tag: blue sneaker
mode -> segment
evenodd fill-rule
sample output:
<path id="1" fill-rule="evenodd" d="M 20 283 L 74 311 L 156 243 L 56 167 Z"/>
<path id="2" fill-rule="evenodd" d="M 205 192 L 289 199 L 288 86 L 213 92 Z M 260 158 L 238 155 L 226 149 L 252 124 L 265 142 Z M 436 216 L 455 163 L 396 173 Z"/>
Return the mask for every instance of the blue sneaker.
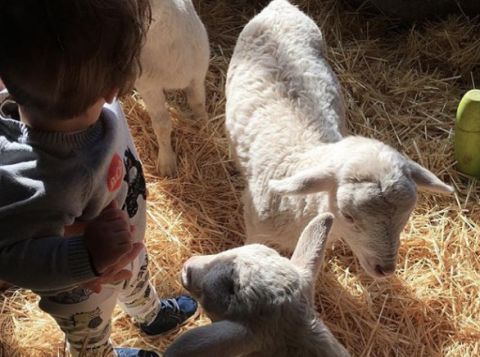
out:
<path id="1" fill-rule="evenodd" d="M 160 357 L 160 355 L 152 351 L 148 351 L 135 348 L 121 347 L 117 348 L 115 348 L 115 351 L 118 357 Z"/>
<path id="2" fill-rule="evenodd" d="M 195 317 L 198 310 L 198 303 L 192 298 L 186 295 L 182 295 L 174 298 L 160 300 L 161 307 L 154 321 L 149 324 L 141 324 L 140 327 L 142 331 L 148 335 L 157 335 L 165 333 L 179 327 Z"/>

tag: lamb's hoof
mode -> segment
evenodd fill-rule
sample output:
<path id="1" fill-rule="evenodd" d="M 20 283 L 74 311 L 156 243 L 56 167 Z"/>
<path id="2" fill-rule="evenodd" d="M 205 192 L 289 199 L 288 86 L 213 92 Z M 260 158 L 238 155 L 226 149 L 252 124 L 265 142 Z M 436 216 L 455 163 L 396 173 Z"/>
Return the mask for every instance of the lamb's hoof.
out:
<path id="1" fill-rule="evenodd" d="M 161 157 L 159 156 L 156 163 L 156 168 L 157 172 L 160 176 L 167 177 L 175 177 L 177 172 L 177 168 L 176 155 L 172 154 L 174 155 L 170 155 L 167 157 Z"/>

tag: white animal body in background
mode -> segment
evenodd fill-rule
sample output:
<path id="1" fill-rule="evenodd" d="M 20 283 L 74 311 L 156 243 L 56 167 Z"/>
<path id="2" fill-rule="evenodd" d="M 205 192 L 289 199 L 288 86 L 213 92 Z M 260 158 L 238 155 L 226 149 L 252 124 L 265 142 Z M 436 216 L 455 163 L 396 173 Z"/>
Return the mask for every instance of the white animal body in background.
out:
<path id="1" fill-rule="evenodd" d="M 329 211 L 336 216 L 330 239 L 342 237 L 349 245 L 366 271 L 377 279 L 392 274 L 395 269 L 400 235 L 416 203 L 417 188 L 429 191 L 449 193 L 454 191 L 429 171 L 380 141 L 358 136 L 346 136 L 344 105 L 340 86 L 325 57 L 325 44 L 320 31 L 315 22 L 286 0 L 274 0 L 245 26 L 239 37 L 227 72 L 226 105 L 226 127 L 237 164 L 246 179 L 247 185 L 243 197 L 247 243 L 261 242 L 292 251 L 300 232 L 319 213 Z"/>
<path id="2" fill-rule="evenodd" d="M 236 248 L 213 255 L 191 257 L 184 265 L 182 273 L 182 284 L 200 303 L 213 322 L 212 324 L 192 329 L 179 337 L 165 352 L 165 357 L 231 357 L 235 356 L 264 357 L 345 357 L 350 356 L 345 348 L 338 342 L 320 319 L 315 309 L 313 296 L 315 289 L 316 276 L 322 263 L 327 238 L 333 219 L 332 214 L 323 214 L 311 220 L 302 233 L 294 253 L 290 260 L 279 255 L 275 250 L 260 244 L 254 244 Z"/>
<path id="3" fill-rule="evenodd" d="M 152 0 L 152 22 L 141 57 L 142 74 L 136 83 L 136 88 L 141 95 L 146 105 L 158 143 L 158 155 L 156 166 L 159 173 L 166 176 L 174 175 L 176 171 L 176 156 L 172 148 L 171 141 L 172 123 L 166 105 L 164 90 L 185 89 L 188 102 L 194 116 L 199 120 L 207 117 L 205 102 L 205 79 L 209 62 L 209 43 L 206 29 L 197 14 L 191 0 Z"/>

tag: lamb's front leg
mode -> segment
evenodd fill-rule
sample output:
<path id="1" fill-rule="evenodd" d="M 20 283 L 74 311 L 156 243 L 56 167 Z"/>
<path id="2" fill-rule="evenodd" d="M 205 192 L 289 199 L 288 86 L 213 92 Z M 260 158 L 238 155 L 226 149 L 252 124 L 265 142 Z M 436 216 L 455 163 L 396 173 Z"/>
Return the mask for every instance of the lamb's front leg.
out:
<path id="1" fill-rule="evenodd" d="M 151 120 L 153 129 L 157 139 L 158 147 L 158 154 L 156 162 L 156 168 L 158 173 L 163 176 L 174 176 L 177 168 L 176 161 L 176 156 L 172 148 L 171 141 L 172 124 L 170 116 L 166 106 L 166 102 L 165 95 L 162 88 L 148 88 L 140 82 L 137 85 L 137 89 L 141 95 L 147 107 Z"/>
<path id="2" fill-rule="evenodd" d="M 262 236 L 259 235 L 255 233 L 255 231 L 247 222 L 245 229 L 245 241 L 244 243 L 245 245 L 249 244 L 260 243 L 265 244 L 266 242 L 262 240 Z"/>
<path id="3" fill-rule="evenodd" d="M 190 84 L 185 90 L 188 102 L 193 114 L 196 119 L 206 119 L 208 116 L 206 108 L 205 100 L 206 102 L 205 87 L 204 78 L 199 78 L 192 80 Z"/>
<path id="4" fill-rule="evenodd" d="M 299 236 L 291 226 L 286 229 L 280 230 L 275 225 L 272 220 L 264 220 L 260 222 L 259 218 L 252 206 L 248 205 L 244 194 L 244 211 L 245 233 L 246 237 L 244 245 L 258 243 L 263 244 L 275 249 L 283 255 L 288 256 L 293 252 L 296 244 L 296 239 L 292 239 L 292 235 Z"/>
<path id="5" fill-rule="evenodd" d="M 251 202 L 250 195 L 251 195 L 247 186 L 244 190 L 242 194 L 243 211 L 243 215 L 245 227 L 245 236 L 246 238 L 244 244 L 263 243 L 256 234 L 257 232 L 256 226 L 254 218 L 256 215 L 254 211 L 253 203 Z"/>
<path id="6" fill-rule="evenodd" d="M 257 243 L 269 245 L 269 242 L 271 245 L 271 237 L 260 230 L 258 226 L 258 220 L 255 219 L 256 217 L 255 213 L 251 211 L 247 205 L 245 205 L 244 208 L 245 235 L 246 237 L 244 245 Z"/>

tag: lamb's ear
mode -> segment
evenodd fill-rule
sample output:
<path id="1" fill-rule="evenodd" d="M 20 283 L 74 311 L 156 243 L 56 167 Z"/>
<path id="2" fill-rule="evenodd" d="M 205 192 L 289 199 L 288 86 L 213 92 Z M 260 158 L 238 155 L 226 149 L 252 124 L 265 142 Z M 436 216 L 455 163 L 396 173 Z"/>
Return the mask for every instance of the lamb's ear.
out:
<path id="1" fill-rule="evenodd" d="M 447 193 L 449 194 L 455 192 L 452 186 L 446 184 L 438 178 L 431 172 L 425 168 L 415 162 L 409 159 L 407 166 L 412 179 L 416 184 L 419 190 L 434 192 L 439 193 Z"/>
<path id="2" fill-rule="evenodd" d="M 244 326 L 238 323 L 233 322 L 226 320 L 212 323 L 212 324 L 192 329 L 184 333 L 171 344 L 165 352 L 164 357 L 210 357 L 217 356 L 222 357 L 242 355 L 247 355 L 255 351 L 255 347 L 254 339 L 250 331 Z"/>
<path id="3" fill-rule="evenodd" d="M 294 252 L 291 258 L 292 263 L 306 270 L 310 273 L 312 281 L 315 280 L 317 273 L 323 262 L 324 253 L 329 232 L 333 223 L 334 216 L 330 213 L 325 213 L 317 216 L 309 223 L 303 231 L 300 237 Z"/>
<path id="4" fill-rule="evenodd" d="M 335 183 L 335 176 L 328 168 L 317 168 L 305 170 L 284 179 L 278 180 L 269 180 L 269 187 L 272 192 L 284 194 L 306 194 L 315 193 L 323 191 L 328 191 L 332 189 Z"/>

